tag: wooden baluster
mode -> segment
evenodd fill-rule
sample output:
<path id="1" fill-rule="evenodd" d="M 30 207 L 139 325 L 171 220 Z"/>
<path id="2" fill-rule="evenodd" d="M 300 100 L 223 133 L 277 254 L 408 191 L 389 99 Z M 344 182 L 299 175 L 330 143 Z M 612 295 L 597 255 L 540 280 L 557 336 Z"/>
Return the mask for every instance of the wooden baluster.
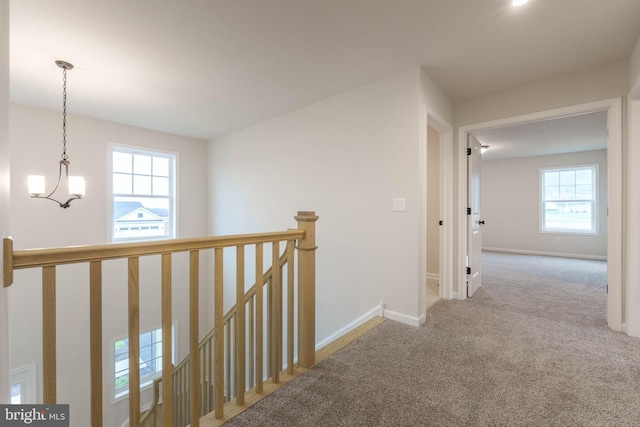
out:
<path id="1" fill-rule="evenodd" d="M 165 426 L 170 426 L 173 421 L 173 402 L 172 398 L 173 392 L 173 375 L 172 352 L 172 253 L 162 254 L 162 353 L 162 374 L 164 386 L 163 389 L 163 401 L 168 403 L 163 405 L 164 423 Z"/>
<path id="2" fill-rule="evenodd" d="M 248 386 L 249 390 L 255 386 L 255 295 L 249 298 L 248 306 L 249 304 L 248 323 L 248 352 L 249 352 L 247 360 L 248 360 L 248 379 L 249 381 Z"/>
<path id="3" fill-rule="evenodd" d="M 226 345 L 225 349 L 226 357 L 226 390 L 225 403 L 231 400 L 233 396 L 232 393 L 232 383 L 233 385 L 232 376 L 232 355 L 231 351 L 232 347 L 232 323 L 234 319 L 234 316 L 231 317 L 226 325 Z"/>
<path id="4" fill-rule="evenodd" d="M 129 418 L 131 427 L 139 427 L 140 423 L 140 374 L 139 357 L 140 353 L 139 342 L 140 337 L 139 322 L 139 257 L 130 257 L 128 260 L 128 317 L 129 371 Z M 166 388 L 166 384 L 162 387 Z"/>
<path id="5" fill-rule="evenodd" d="M 264 317 L 263 306 L 264 308 L 263 295 L 263 284 L 264 280 L 263 263 L 263 244 L 259 242 L 256 246 L 255 274 L 256 276 L 255 284 L 256 288 L 256 374 L 256 393 L 261 394 L 263 391 L 263 381 L 264 373 L 263 369 L 264 351 L 263 338 L 264 340 L 264 327 L 263 323 Z"/>
<path id="6" fill-rule="evenodd" d="M 294 297 L 295 299 L 294 290 L 294 241 L 288 241 L 287 244 L 287 322 L 287 371 L 290 375 L 294 373 Z"/>
<path id="7" fill-rule="evenodd" d="M 219 419 L 223 417 L 224 393 L 224 338 L 223 319 L 224 315 L 223 308 L 223 248 L 215 248 L 215 281 L 214 285 L 215 291 L 215 306 L 214 313 L 216 334 L 215 341 L 215 374 L 216 394 L 215 417 Z"/>
<path id="8" fill-rule="evenodd" d="M 47 266 L 42 269 L 43 276 L 42 280 L 43 286 L 43 316 L 42 320 L 43 324 L 42 330 L 43 348 L 43 399 L 44 404 L 57 404 L 57 399 L 56 394 L 57 388 L 56 381 L 57 377 L 56 370 L 57 365 L 56 360 L 56 266 Z"/>
<path id="9" fill-rule="evenodd" d="M 282 294 L 281 271 L 279 265 L 279 242 L 272 242 L 272 265 L 273 287 L 273 325 L 272 364 L 273 362 L 272 373 L 273 383 L 279 383 L 279 375 L 282 368 Z"/>
<path id="10" fill-rule="evenodd" d="M 199 347 L 199 251 L 190 251 L 190 300 L 189 304 L 190 340 L 190 352 L 191 362 L 190 366 L 191 382 L 191 427 L 199 427 L 200 409 L 201 405 L 200 394 L 200 380 L 201 374 L 200 370 Z"/>
<path id="11" fill-rule="evenodd" d="M 273 365 L 272 361 L 273 351 L 273 319 L 274 315 L 273 304 L 273 276 L 268 278 L 267 291 L 267 305 L 266 303 L 267 311 L 267 329 L 266 327 L 267 335 L 267 377 L 271 377 L 273 374 Z"/>
<path id="12" fill-rule="evenodd" d="M 245 255 L 244 246 L 238 246 L 236 249 L 236 307 L 235 326 L 235 367 L 236 401 L 237 405 L 243 405 L 245 392 L 246 382 L 245 359 L 246 355 L 245 350 L 245 298 L 244 257 Z"/>
<path id="13" fill-rule="evenodd" d="M 103 411 L 102 404 L 103 400 L 102 385 L 102 363 L 103 359 L 102 332 L 102 261 L 94 261 L 90 263 L 90 359 L 91 381 L 91 427 L 102 427 L 103 423 Z"/>
<path id="14" fill-rule="evenodd" d="M 315 241 L 315 223 L 318 218 L 314 212 L 299 212 L 295 218 L 298 222 L 298 229 L 305 230 L 305 235 L 298 243 L 298 363 L 305 368 L 309 368 L 315 364 L 315 252 L 316 248 Z"/>

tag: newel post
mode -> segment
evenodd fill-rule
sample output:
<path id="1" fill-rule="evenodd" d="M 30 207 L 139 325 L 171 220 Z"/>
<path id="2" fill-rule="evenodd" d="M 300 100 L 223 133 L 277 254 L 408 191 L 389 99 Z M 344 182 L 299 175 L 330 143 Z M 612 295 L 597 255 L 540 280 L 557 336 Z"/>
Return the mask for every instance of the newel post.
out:
<path id="1" fill-rule="evenodd" d="M 303 238 L 298 241 L 298 355 L 298 363 L 305 368 L 315 365 L 315 252 L 317 248 L 315 244 L 315 223 L 318 219 L 314 211 L 299 211 L 295 218 L 298 223 L 298 229 L 304 230 L 305 234 Z"/>

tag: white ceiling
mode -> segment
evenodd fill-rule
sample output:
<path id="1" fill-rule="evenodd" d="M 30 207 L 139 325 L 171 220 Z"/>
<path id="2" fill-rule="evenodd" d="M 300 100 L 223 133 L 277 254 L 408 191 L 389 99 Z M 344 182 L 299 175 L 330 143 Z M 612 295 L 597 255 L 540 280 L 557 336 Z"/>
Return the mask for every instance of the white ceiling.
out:
<path id="1" fill-rule="evenodd" d="M 490 147 L 482 154 L 483 161 L 566 153 L 603 149 L 607 148 L 608 133 L 607 124 L 607 111 L 600 111 L 591 113 L 562 118 L 551 119 L 487 130 L 472 132 L 483 145 Z"/>
<path id="2" fill-rule="evenodd" d="M 627 58 L 640 34 L 640 0 L 533 0 L 516 10 L 508 0 L 60 0 L 10 0 L 10 44 L 11 101 L 51 109 L 61 109 L 61 71 L 54 64 L 55 58 L 69 61 L 77 67 L 69 73 L 68 113 L 81 115 L 205 139 L 228 133 L 416 66 L 422 66 L 450 98 L 455 101 L 533 81 Z"/>

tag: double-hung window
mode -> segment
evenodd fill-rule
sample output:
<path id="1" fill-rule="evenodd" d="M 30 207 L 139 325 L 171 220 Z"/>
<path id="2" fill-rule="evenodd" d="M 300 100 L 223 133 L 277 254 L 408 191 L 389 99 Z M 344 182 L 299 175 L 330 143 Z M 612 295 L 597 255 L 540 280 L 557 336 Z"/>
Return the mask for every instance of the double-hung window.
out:
<path id="1" fill-rule="evenodd" d="M 162 375 L 162 329 L 158 328 L 144 332 L 140 334 L 139 366 L 140 372 L 140 384 L 142 388 L 151 385 L 154 379 Z M 114 374 L 113 378 L 114 384 L 113 391 L 115 400 L 128 394 L 129 388 L 129 342 L 128 338 L 123 338 L 114 341 L 112 348 L 112 358 L 114 369 Z M 174 335 L 172 343 L 175 343 L 175 328 L 172 329 Z"/>
<path id="2" fill-rule="evenodd" d="M 111 173 L 112 193 L 112 210 L 111 241 L 116 242 L 175 238 L 175 183 L 176 155 L 171 153 L 152 151 L 133 147 L 112 145 L 111 149 L 112 153 Z"/>
<path id="3" fill-rule="evenodd" d="M 597 165 L 554 168 L 544 168 L 540 170 L 541 194 L 541 205 L 540 228 L 542 232 L 570 233 L 581 234 L 597 234 L 597 193 L 598 171 Z"/>

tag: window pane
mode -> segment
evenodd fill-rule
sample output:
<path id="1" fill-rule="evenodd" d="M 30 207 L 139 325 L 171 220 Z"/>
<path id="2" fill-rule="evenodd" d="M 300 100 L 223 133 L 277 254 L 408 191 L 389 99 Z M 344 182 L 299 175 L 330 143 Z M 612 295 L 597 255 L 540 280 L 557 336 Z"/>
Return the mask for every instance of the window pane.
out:
<path id="1" fill-rule="evenodd" d="M 153 195 L 169 196 L 169 178 L 157 177 L 153 176 Z"/>
<path id="2" fill-rule="evenodd" d="M 593 194 L 592 187 L 589 183 L 589 185 L 577 185 L 576 188 L 576 199 L 589 200 L 593 199 Z"/>
<path id="3" fill-rule="evenodd" d="M 117 151 L 113 151 L 113 172 L 132 173 L 132 155 L 129 153 L 125 153 Z"/>
<path id="4" fill-rule="evenodd" d="M 560 181 L 559 180 L 559 172 L 555 171 L 556 172 L 545 172 L 544 175 L 544 185 L 547 186 L 558 186 Z"/>
<path id="5" fill-rule="evenodd" d="M 593 206 L 593 202 L 545 202 L 544 207 L 544 229 L 547 231 L 553 230 L 562 231 L 580 231 L 587 232 L 593 230 L 593 221 L 592 216 Z"/>
<path id="6" fill-rule="evenodd" d="M 581 169 L 576 171 L 576 184 L 579 185 L 592 185 L 593 181 L 592 180 L 592 170 L 588 169 Z"/>
<path id="7" fill-rule="evenodd" d="M 560 200 L 571 200 L 575 199 L 575 186 L 560 186 Z"/>
<path id="8" fill-rule="evenodd" d="M 151 195 L 151 176 L 133 175 L 134 190 L 134 194 L 143 195 Z"/>
<path id="9" fill-rule="evenodd" d="M 22 395 L 23 383 L 15 383 L 17 384 L 12 384 L 10 390 L 10 403 L 13 404 L 20 404 L 24 403 Z"/>
<path id="10" fill-rule="evenodd" d="M 151 175 L 151 157 L 146 155 L 134 154 L 133 158 L 134 162 L 133 164 L 135 174 Z"/>
<path id="11" fill-rule="evenodd" d="M 563 186 L 571 185 L 575 185 L 575 171 L 571 170 L 572 171 L 561 171 L 560 174 L 560 185 Z"/>
<path id="12" fill-rule="evenodd" d="M 132 176 L 128 174 L 113 173 L 113 193 L 118 194 L 132 194 Z"/>
<path id="13" fill-rule="evenodd" d="M 158 176 L 169 177 L 169 159 L 161 157 L 153 157 L 153 175 Z"/>
<path id="14" fill-rule="evenodd" d="M 557 200 L 560 198 L 560 194 L 559 187 L 555 186 L 553 187 L 546 187 L 545 190 L 545 200 Z"/>

